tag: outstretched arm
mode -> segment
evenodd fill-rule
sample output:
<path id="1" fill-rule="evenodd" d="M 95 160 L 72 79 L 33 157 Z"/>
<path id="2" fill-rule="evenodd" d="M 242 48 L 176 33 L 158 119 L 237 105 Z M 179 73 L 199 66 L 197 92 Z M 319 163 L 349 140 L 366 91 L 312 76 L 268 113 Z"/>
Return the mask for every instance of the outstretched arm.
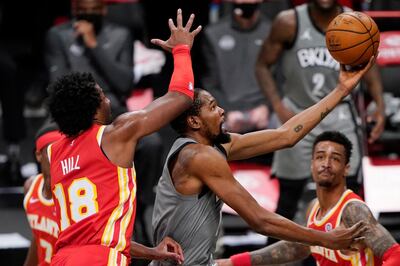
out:
<path id="1" fill-rule="evenodd" d="M 173 53 L 174 59 L 174 69 L 169 87 L 168 93 L 154 101 L 142 110 L 123 114 L 116 118 L 112 124 L 106 127 L 103 137 L 102 146 L 105 153 L 112 162 L 124 167 L 131 167 L 137 141 L 142 137 L 154 132 L 165 126 L 185 110 L 191 106 L 194 93 L 194 81 L 190 51 L 195 37 L 201 30 L 200 25 L 196 30 L 190 31 L 194 18 L 193 13 L 184 27 L 182 24 L 182 11 L 179 9 L 177 13 L 177 27 L 170 18 L 169 22 L 169 27 L 171 32 L 171 36 L 166 42 L 158 39 L 152 40 L 152 42 Z"/>
<path id="2" fill-rule="evenodd" d="M 280 241 L 276 243 L 263 249 L 258 250 L 250 253 L 251 257 L 251 261 L 252 265 L 259 265 L 280 264 L 299 261 L 304 259 L 308 257 L 311 253 L 310 252 L 310 247 L 297 243 L 285 241 Z"/>
<path id="3" fill-rule="evenodd" d="M 280 241 L 267 247 L 248 253 L 243 253 L 235 255 L 228 259 L 217 260 L 217 264 L 220 266 L 236 266 L 243 265 L 242 261 L 245 260 L 251 263 L 252 266 L 265 265 L 270 265 L 281 264 L 299 261 L 307 258 L 310 254 L 310 247 L 297 243 L 285 241 Z"/>
<path id="4" fill-rule="evenodd" d="M 365 240 L 365 244 L 372 250 L 374 254 L 380 258 L 382 258 L 383 254 L 392 246 L 396 243 L 396 242 L 389 232 L 380 224 L 376 220 L 373 216 L 367 205 L 360 201 L 352 201 L 346 205 L 342 215 L 342 222 L 346 227 L 350 227 L 360 221 L 364 221 L 368 226 L 368 230 L 364 234 Z"/>
<path id="5" fill-rule="evenodd" d="M 184 27 L 182 24 L 182 11 L 179 9 L 177 13 L 177 27 L 170 18 L 169 22 L 169 27 L 171 32 L 171 36 L 166 42 L 158 39 L 153 39 L 152 43 L 159 45 L 164 49 L 172 52 L 174 57 L 174 71 L 171 80 L 168 93 L 149 104 L 146 108 L 137 112 L 127 113 L 117 118 L 113 124 L 115 127 L 124 126 L 120 133 L 131 139 L 139 138 L 156 131 L 167 124 L 191 105 L 193 97 L 193 91 L 194 81 L 190 51 L 193 44 L 194 38 L 201 30 L 200 26 L 195 30 L 191 32 L 190 29 L 194 19 L 193 13 Z"/>
<path id="6" fill-rule="evenodd" d="M 316 126 L 343 98 L 347 96 L 358 83 L 363 75 L 373 66 L 375 59 L 373 56 L 367 66 L 360 70 L 346 70 L 342 64 L 339 76 L 339 82 L 336 88 L 319 102 L 310 107 L 293 117 L 279 128 L 275 130 L 266 130 L 253 132 L 242 135 L 232 134 L 232 141 L 224 146 L 228 154 L 229 160 L 239 160 L 248 158 L 274 151 L 280 149 L 290 147 L 294 145 Z"/>
<path id="7" fill-rule="evenodd" d="M 250 252 L 246 252 L 237 254 L 232 256 L 228 259 L 217 260 L 217 264 L 220 266 L 237 266 L 242 265 L 246 262 L 246 265 L 260 265 L 281 264 L 299 261 L 304 259 L 311 254 L 310 247 L 303 245 L 299 243 L 284 241 L 283 240 L 261 249 Z M 308 219 L 311 210 L 315 203 L 316 199 L 314 199 L 309 205 L 306 214 L 306 219 Z"/>
<path id="8" fill-rule="evenodd" d="M 299 225 L 275 213 L 268 211 L 261 207 L 253 197 L 236 181 L 231 172 L 228 164 L 223 156 L 212 147 L 203 145 L 193 144 L 187 146 L 180 152 L 178 161 L 182 164 L 186 164 L 185 171 L 188 175 L 201 181 L 220 198 L 233 209 L 256 231 L 262 234 L 285 240 L 298 242 L 309 245 L 316 245 L 336 249 L 341 246 L 349 247 L 352 241 L 363 229 L 353 227 L 351 231 L 333 231 L 326 233 L 310 229 Z"/>

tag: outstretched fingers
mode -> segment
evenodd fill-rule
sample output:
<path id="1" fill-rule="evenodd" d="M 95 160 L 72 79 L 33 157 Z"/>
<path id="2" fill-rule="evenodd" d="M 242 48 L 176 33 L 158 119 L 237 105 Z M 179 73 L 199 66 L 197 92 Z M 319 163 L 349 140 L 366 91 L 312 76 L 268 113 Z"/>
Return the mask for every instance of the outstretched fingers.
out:
<path id="1" fill-rule="evenodd" d="M 351 228 L 353 233 L 352 234 L 353 239 L 359 238 L 364 236 L 367 231 L 368 231 L 368 227 L 366 223 L 362 221 L 357 222 L 359 223 L 354 224 Z"/>
<path id="2" fill-rule="evenodd" d="M 186 31 L 190 31 L 190 29 L 192 26 L 195 16 L 194 14 L 191 14 L 189 18 L 187 23 L 186 24 L 185 29 Z"/>
<path id="3" fill-rule="evenodd" d="M 376 60 L 377 56 L 377 55 L 373 56 L 372 56 L 369 61 L 365 68 L 363 69 L 363 73 L 367 72 L 368 71 L 369 71 L 374 64 Z"/>
<path id="4" fill-rule="evenodd" d="M 179 8 L 177 11 L 177 27 L 179 28 L 183 28 L 182 17 L 182 10 Z"/>
<path id="5" fill-rule="evenodd" d="M 194 38 L 202 29 L 202 26 L 198 26 L 195 30 L 191 32 L 191 34 Z"/>
<path id="6" fill-rule="evenodd" d="M 174 23 L 172 19 L 171 18 L 168 20 L 168 24 L 171 31 L 173 31 L 177 29 L 177 28 Z"/>
<path id="7" fill-rule="evenodd" d="M 166 42 L 160 39 L 151 39 L 151 43 L 158 46 L 163 47 L 164 47 Z"/>
<path id="8" fill-rule="evenodd" d="M 194 14 L 191 14 L 187 23 L 185 27 L 185 30 L 189 32 L 190 32 L 191 27 L 192 27 L 195 16 Z M 191 32 L 191 35 L 194 37 L 201 31 L 202 27 L 203 26 L 198 26 L 195 30 Z"/>

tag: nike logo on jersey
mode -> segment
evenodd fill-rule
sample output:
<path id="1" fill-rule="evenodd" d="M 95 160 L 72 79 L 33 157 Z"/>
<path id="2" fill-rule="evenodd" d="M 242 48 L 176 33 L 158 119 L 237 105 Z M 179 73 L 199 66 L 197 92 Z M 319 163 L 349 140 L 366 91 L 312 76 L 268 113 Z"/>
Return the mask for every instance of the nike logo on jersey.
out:
<path id="1" fill-rule="evenodd" d="M 339 120 L 345 120 L 349 119 L 349 115 L 348 114 L 343 111 L 345 110 L 340 109 L 338 117 Z"/>
<path id="2" fill-rule="evenodd" d="M 300 40 L 310 40 L 311 42 L 312 38 L 310 33 L 310 29 L 306 29 L 302 34 L 301 33 Z"/>
<path id="3" fill-rule="evenodd" d="M 31 197 L 29 201 L 30 204 L 33 204 L 39 201 L 39 200 L 40 199 Z"/>

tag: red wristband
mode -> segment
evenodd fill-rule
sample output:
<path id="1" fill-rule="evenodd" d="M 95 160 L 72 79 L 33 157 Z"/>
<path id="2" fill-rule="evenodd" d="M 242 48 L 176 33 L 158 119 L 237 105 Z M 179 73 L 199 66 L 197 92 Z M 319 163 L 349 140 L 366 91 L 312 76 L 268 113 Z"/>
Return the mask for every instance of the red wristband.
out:
<path id="1" fill-rule="evenodd" d="M 190 49 L 188 45 L 181 44 L 176 46 L 172 49 L 172 54 L 174 55 L 178 53 L 185 53 L 190 54 Z"/>
<path id="2" fill-rule="evenodd" d="M 193 86 L 194 82 L 194 78 L 190 53 L 190 49 L 188 45 L 178 45 L 172 49 L 174 60 L 174 71 L 172 75 L 169 87 L 169 91 L 177 91 L 184 94 L 188 96 L 192 99 L 194 98 L 194 90 Z"/>
<path id="3" fill-rule="evenodd" d="M 251 266 L 251 257 L 249 252 L 245 252 L 243 253 L 237 254 L 230 257 L 230 259 L 232 262 L 234 266 Z"/>

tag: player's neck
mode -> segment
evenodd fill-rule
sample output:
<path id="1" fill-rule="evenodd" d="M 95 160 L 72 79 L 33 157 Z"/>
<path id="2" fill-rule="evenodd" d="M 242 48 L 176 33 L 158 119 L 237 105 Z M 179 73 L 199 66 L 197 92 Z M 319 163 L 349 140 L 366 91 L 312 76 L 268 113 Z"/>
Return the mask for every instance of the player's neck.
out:
<path id="1" fill-rule="evenodd" d="M 333 187 L 331 188 L 317 187 L 317 196 L 321 211 L 319 213 L 323 216 L 331 209 L 335 206 L 342 196 L 345 191 L 346 191 L 346 187 L 341 185 L 339 186 Z"/>
<path id="2" fill-rule="evenodd" d="M 184 136 L 192 139 L 201 144 L 212 146 L 213 146 L 213 142 L 208 138 L 203 136 L 199 131 L 193 131 L 191 132 L 187 132 Z"/>
<path id="3" fill-rule="evenodd" d="M 337 5 L 333 8 L 329 10 L 324 11 L 317 7 L 312 3 L 310 3 L 309 12 L 310 10 L 310 15 L 316 26 L 322 30 L 324 32 L 332 19 L 342 12 L 342 8 L 338 5 Z"/>
<path id="4" fill-rule="evenodd" d="M 42 194 L 44 198 L 48 200 L 52 199 L 52 195 L 50 185 L 49 186 L 45 180 L 42 190 Z"/>

